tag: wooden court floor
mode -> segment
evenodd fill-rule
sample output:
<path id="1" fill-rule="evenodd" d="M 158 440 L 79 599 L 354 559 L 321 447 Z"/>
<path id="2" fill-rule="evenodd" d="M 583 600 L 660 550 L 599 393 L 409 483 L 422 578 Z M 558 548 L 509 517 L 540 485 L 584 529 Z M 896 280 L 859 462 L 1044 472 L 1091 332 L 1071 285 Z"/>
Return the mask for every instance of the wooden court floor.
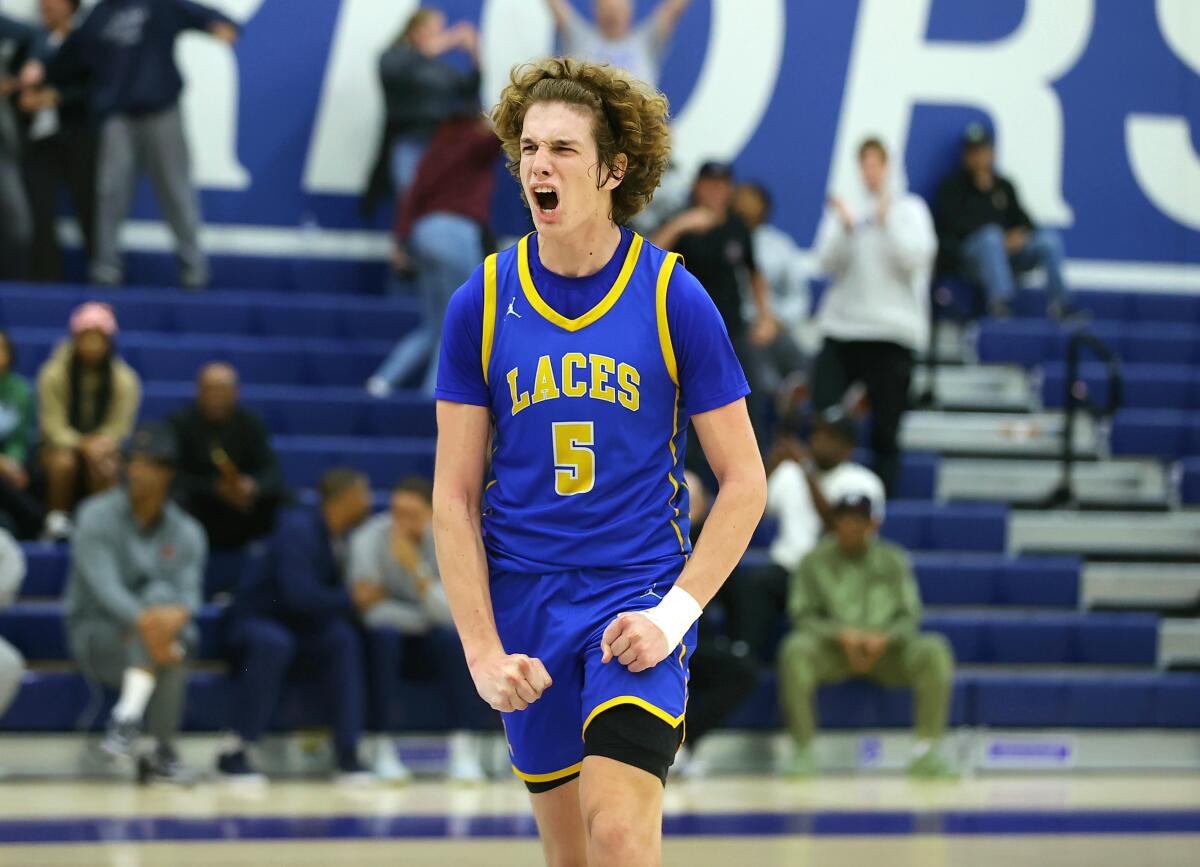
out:
<path id="1" fill-rule="evenodd" d="M 1150 776 L 1008 776 L 919 785 L 897 777 L 832 777 L 796 784 L 769 778 L 720 778 L 671 784 L 667 793 L 665 863 L 689 865 L 820 865 L 824 867 L 919 867 L 1040 865 L 1097 867 L 1200 865 L 1200 774 Z M 9 782 L 0 785 L 0 865 L 80 867 L 180 867 L 258 865 L 288 867 L 474 865 L 501 867 L 542 863 L 523 788 L 507 781 L 468 789 L 424 781 L 401 788 L 344 788 L 318 783 L 287 783 L 255 788 L 208 784 L 187 790 L 102 784 Z"/>

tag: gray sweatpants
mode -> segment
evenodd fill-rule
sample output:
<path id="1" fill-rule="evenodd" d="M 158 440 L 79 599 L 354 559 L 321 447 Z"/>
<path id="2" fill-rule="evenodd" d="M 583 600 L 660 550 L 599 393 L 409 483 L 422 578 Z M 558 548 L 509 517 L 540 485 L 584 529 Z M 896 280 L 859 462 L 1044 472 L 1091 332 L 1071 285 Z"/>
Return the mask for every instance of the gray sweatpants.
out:
<path id="1" fill-rule="evenodd" d="M 147 730 L 160 741 L 169 742 L 179 730 L 184 705 L 188 671 L 185 663 L 168 666 L 155 666 L 145 646 L 137 634 L 114 622 L 96 619 L 68 621 L 67 629 L 71 652 L 84 675 L 114 689 L 120 689 L 126 668 L 137 667 L 151 671 L 156 679 L 155 691 L 147 709 Z M 191 657 L 198 644 L 198 632 L 194 624 L 188 624 L 178 637 Z"/>
<path id="2" fill-rule="evenodd" d="M 0 639 L 0 717 L 5 713 L 19 690 L 25 669 L 25 661 L 19 651 L 1 637 Z"/>
<path id="3" fill-rule="evenodd" d="M 119 246 L 120 228 L 127 216 L 141 171 L 149 175 L 160 208 L 176 239 L 183 286 L 202 287 L 208 282 L 208 266 L 199 241 L 201 219 L 197 194 L 190 179 L 190 157 L 178 104 L 157 113 L 143 116 L 115 115 L 106 118 L 101 128 L 97 173 L 95 249 L 91 275 L 94 282 L 111 285 L 120 284 L 124 278 Z"/>

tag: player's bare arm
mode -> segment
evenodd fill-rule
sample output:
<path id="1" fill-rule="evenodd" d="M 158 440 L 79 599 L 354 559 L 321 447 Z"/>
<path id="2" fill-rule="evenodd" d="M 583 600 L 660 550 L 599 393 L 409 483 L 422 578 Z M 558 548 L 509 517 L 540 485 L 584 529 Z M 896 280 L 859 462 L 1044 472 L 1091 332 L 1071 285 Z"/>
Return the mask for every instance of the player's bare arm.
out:
<path id="1" fill-rule="evenodd" d="M 445 591 L 475 686 L 481 697 L 495 710 L 505 712 L 524 709 L 539 698 L 552 681 L 541 661 L 523 655 L 506 653 L 497 633 L 489 590 L 487 563 L 481 535 L 481 501 L 484 466 L 490 422 L 487 408 L 441 401 L 437 402 L 438 438 L 434 483 L 434 529 L 436 548 Z"/>
<path id="2" fill-rule="evenodd" d="M 659 606 L 646 612 L 621 614 L 608 626 L 601 640 L 605 663 L 614 658 L 634 673 L 653 667 L 668 656 L 708 602 L 714 597 L 742 556 L 763 513 L 766 501 L 766 477 L 744 399 L 693 417 L 695 429 L 718 482 L 718 493 L 697 544 L 673 589 Z M 670 597 L 677 591 L 686 593 L 686 597 Z"/>

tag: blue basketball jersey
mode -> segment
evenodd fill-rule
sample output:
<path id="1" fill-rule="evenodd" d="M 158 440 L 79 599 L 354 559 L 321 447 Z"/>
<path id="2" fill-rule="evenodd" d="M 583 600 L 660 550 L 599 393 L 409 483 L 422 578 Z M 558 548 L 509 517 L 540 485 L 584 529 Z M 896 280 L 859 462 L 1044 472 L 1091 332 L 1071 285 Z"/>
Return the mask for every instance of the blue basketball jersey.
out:
<path id="1" fill-rule="evenodd" d="M 634 235 L 615 283 L 592 309 L 573 319 L 565 318 L 542 298 L 529 267 L 529 239 L 484 261 L 483 363 L 495 426 L 491 471 L 484 495 L 483 533 L 490 558 L 497 567 L 520 571 L 643 564 L 689 554 L 687 492 L 682 480 L 687 420 L 681 413 L 674 355 L 665 319 L 666 288 L 677 259 Z"/>

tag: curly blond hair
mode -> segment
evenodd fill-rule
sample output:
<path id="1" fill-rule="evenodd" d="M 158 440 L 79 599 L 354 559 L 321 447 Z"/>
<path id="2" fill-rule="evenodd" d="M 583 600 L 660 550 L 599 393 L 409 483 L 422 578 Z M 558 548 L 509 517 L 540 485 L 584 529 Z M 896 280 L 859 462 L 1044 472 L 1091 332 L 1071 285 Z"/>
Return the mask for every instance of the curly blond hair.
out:
<path id="1" fill-rule="evenodd" d="M 514 67 L 510 79 L 490 117 L 508 159 L 509 170 L 520 181 L 521 135 L 526 112 L 535 103 L 560 102 L 584 107 L 591 112 L 599 162 L 598 187 L 615 175 L 622 182 L 612 191 L 612 221 L 624 224 L 650 203 L 668 165 L 670 151 L 669 108 L 666 96 L 624 71 L 605 64 L 597 64 L 562 58 L 551 58 Z M 623 172 L 616 159 L 623 153 L 627 159 Z"/>

